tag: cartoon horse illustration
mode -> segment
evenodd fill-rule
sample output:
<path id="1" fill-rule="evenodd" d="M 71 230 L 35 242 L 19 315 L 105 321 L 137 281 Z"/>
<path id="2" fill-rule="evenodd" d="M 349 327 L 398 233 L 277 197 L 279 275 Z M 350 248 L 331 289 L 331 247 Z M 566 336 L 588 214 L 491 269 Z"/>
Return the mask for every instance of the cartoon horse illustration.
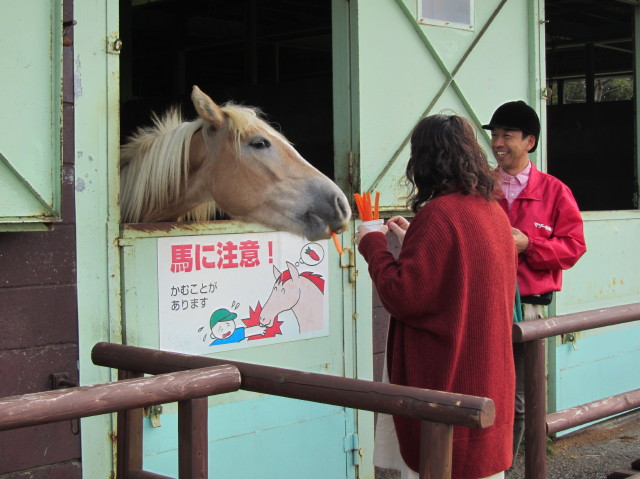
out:
<path id="1" fill-rule="evenodd" d="M 271 294 L 261 311 L 260 318 L 260 324 L 268 327 L 272 325 L 277 315 L 284 311 L 291 310 L 296 316 L 301 333 L 322 329 L 324 316 L 323 300 L 324 294 L 324 280 L 321 275 L 308 271 L 300 273 L 294 264 L 287 262 L 287 270 L 281 273 L 274 265 L 273 270 L 275 281 Z"/>

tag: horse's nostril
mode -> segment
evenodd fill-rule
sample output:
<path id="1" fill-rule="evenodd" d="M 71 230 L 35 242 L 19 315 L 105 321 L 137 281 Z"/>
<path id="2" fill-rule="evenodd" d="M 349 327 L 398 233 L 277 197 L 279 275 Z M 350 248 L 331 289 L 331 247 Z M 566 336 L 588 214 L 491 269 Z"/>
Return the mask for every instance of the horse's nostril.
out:
<path id="1" fill-rule="evenodd" d="M 336 203 L 337 209 L 341 214 L 345 221 L 349 220 L 351 216 L 351 210 L 348 203 L 347 199 L 343 195 L 339 195 L 336 199 Z"/>

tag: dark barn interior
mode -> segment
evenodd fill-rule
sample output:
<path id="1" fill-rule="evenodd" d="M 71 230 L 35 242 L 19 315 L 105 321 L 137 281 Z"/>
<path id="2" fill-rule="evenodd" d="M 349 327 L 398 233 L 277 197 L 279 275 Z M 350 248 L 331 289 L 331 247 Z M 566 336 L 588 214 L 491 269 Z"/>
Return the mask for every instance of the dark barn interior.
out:
<path id="1" fill-rule="evenodd" d="M 611 0 L 546 0 L 546 64 L 547 84 L 554 91 L 547 108 L 548 171 L 559 178 L 572 189 L 582 211 L 638 209 L 638 177 L 636 153 L 636 121 L 634 91 L 634 9 L 630 2 Z"/>
<path id="2" fill-rule="evenodd" d="M 308 2 L 303 0 L 121 0 L 121 129 L 123 140 L 136 126 L 148 124 L 151 110 L 159 113 L 171 105 L 181 104 L 187 119 L 195 115 L 188 96 L 192 85 L 196 84 L 217 102 L 233 101 L 260 107 L 292 142 L 305 158 L 329 176 L 334 177 L 333 139 L 331 5 L 329 0 Z M 546 0 L 546 62 L 547 84 L 551 89 L 547 112 L 548 171 L 571 187 L 582 210 L 617 210 L 638 208 L 634 82 L 634 18 L 632 2 L 617 0 Z"/>
<path id="3" fill-rule="evenodd" d="M 192 85 L 197 85 L 215 101 L 221 103 L 228 101 L 259 107 L 308 161 L 333 179 L 333 132 L 331 2 L 327 0 L 309 2 L 296 0 L 121 0 L 120 5 L 121 35 L 124 44 L 121 53 L 121 136 L 123 140 L 138 126 L 148 124 L 151 111 L 160 113 L 170 106 L 181 105 L 186 119 L 193 119 L 196 115 L 189 98 Z"/>

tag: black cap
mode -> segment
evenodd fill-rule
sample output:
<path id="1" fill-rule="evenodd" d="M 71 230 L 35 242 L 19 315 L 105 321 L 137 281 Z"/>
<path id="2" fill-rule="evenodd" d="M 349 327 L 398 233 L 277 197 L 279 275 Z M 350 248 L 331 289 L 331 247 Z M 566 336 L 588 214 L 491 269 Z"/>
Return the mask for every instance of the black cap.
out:
<path id="1" fill-rule="evenodd" d="M 482 125 L 482 129 L 492 130 L 495 128 L 508 128 L 520 130 L 527 135 L 529 134 L 534 136 L 536 141 L 530 152 L 532 152 L 536 150 L 540 133 L 540 122 L 536 111 L 524 102 L 525 101 L 516 101 L 508 102 L 500 106 L 494 113 L 489 124 Z"/>

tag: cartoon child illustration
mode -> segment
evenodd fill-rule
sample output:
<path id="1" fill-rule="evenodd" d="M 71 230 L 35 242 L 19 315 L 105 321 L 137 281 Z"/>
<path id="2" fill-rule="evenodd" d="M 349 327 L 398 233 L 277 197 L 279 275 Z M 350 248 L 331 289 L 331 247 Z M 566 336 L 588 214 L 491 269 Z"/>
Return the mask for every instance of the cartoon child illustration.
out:
<path id="1" fill-rule="evenodd" d="M 221 308 L 214 311 L 210 318 L 211 337 L 213 341 L 210 346 L 235 343 L 239 342 L 250 336 L 264 335 L 267 328 L 261 325 L 248 327 L 247 328 L 241 319 L 237 319 L 237 314 L 225 308 Z"/>

